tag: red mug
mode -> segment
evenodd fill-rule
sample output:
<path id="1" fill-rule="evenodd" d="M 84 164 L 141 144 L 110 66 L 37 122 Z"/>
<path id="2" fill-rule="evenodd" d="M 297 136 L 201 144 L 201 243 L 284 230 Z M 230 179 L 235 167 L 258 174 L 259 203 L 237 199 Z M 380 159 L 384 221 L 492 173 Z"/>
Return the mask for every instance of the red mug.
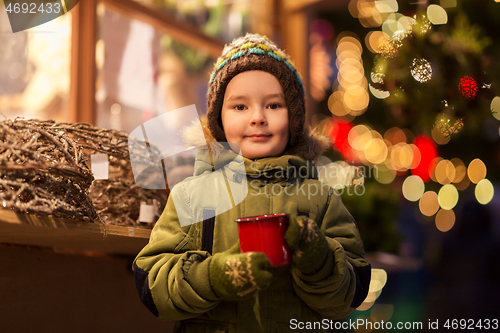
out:
<path id="1" fill-rule="evenodd" d="M 272 267 L 277 267 L 286 265 L 291 263 L 291 252 L 284 237 L 288 223 L 288 214 L 283 213 L 279 214 L 274 214 L 249 217 L 237 219 L 241 253 L 250 252 L 263 252 L 268 258 Z"/>

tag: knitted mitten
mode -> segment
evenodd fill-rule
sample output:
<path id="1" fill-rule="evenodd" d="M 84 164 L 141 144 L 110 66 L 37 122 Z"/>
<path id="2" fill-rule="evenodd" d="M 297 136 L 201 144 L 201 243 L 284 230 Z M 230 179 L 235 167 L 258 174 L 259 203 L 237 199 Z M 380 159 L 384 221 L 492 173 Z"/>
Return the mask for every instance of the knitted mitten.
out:
<path id="1" fill-rule="evenodd" d="M 213 255 L 209 268 L 210 282 L 213 290 L 217 296 L 224 300 L 239 300 L 251 295 L 255 292 L 268 288 L 271 282 L 272 275 L 269 271 L 270 267 L 269 261 L 265 254 L 256 252 L 240 253 L 239 244 L 237 244 L 230 249 L 224 252 Z"/>
<path id="2" fill-rule="evenodd" d="M 285 234 L 285 239 L 293 252 L 292 256 L 292 260 L 295 267 L 304 274 L 312 274 L 318 271 L 324 264 L 330 251 L 327 240 L 315 222 L 311 219 L 301 216 L 290 216 L 287 230 Z"/>

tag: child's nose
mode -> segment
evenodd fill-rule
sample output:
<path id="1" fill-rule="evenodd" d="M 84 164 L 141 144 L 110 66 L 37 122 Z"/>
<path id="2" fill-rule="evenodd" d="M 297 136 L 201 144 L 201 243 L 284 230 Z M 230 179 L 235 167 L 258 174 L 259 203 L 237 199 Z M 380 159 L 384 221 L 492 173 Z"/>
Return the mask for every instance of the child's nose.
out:
<path id="1" fill-rule="evenodd" d="M 263 125 L 267 124 L 267 121 L 264 112 L 264 110 L 260 108 L 255 108 L 253 114 L 252 112 L 251 120 L 251 124 L 254 125 Z"/>

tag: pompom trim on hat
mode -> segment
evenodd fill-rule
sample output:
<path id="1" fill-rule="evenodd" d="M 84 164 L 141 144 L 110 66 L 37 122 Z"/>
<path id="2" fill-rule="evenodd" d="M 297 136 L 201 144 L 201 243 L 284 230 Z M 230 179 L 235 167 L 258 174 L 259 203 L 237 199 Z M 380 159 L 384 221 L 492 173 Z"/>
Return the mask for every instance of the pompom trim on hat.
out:
<path id="1" fill-rule="evenodd" d="M 305 90 L 300 76 L 293 63 L 286 54 L 277 48 L 267 37 L 256 34 L 248 34 L 243 37 L 235 40 L 232 43 L 225 46 L 222 56 L 215 62 L 214 70 L 210 76 L 209 87 L 207 94 L 210 92 L 210 86 L 213 82 L 217 72 L 223 68 L 230 61 L 243 56 L 246 54 L 253 54 L 266 55 L 273 58 L 279 62 L 283 61 L 294 74 L 299 82 L 303 93 L 305 96 Z M 249 39 L 254 41 L 244 42 Z"/>

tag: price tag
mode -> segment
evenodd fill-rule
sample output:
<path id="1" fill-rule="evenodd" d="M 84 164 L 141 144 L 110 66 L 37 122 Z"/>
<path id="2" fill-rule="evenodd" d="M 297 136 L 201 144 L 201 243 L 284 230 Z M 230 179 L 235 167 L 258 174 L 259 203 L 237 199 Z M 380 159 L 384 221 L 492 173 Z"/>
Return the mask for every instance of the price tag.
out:
<path id="1" fill-rule="evenodd" d="M 139 218 L 139 222 L 149 223 L 153 223 L 156 215 L 156 207 L 153 205 L 141 204 L 140 209 Z"/>
<path id="2" fill-rule="evenodd" d="M 109 166 L 108 155 L 106 154 L 93 154 L 95 155 L 91 155 L 91 167 L 93 175 L 96 180 L 101 179 L 108 179 L 109 175 Z"/>

